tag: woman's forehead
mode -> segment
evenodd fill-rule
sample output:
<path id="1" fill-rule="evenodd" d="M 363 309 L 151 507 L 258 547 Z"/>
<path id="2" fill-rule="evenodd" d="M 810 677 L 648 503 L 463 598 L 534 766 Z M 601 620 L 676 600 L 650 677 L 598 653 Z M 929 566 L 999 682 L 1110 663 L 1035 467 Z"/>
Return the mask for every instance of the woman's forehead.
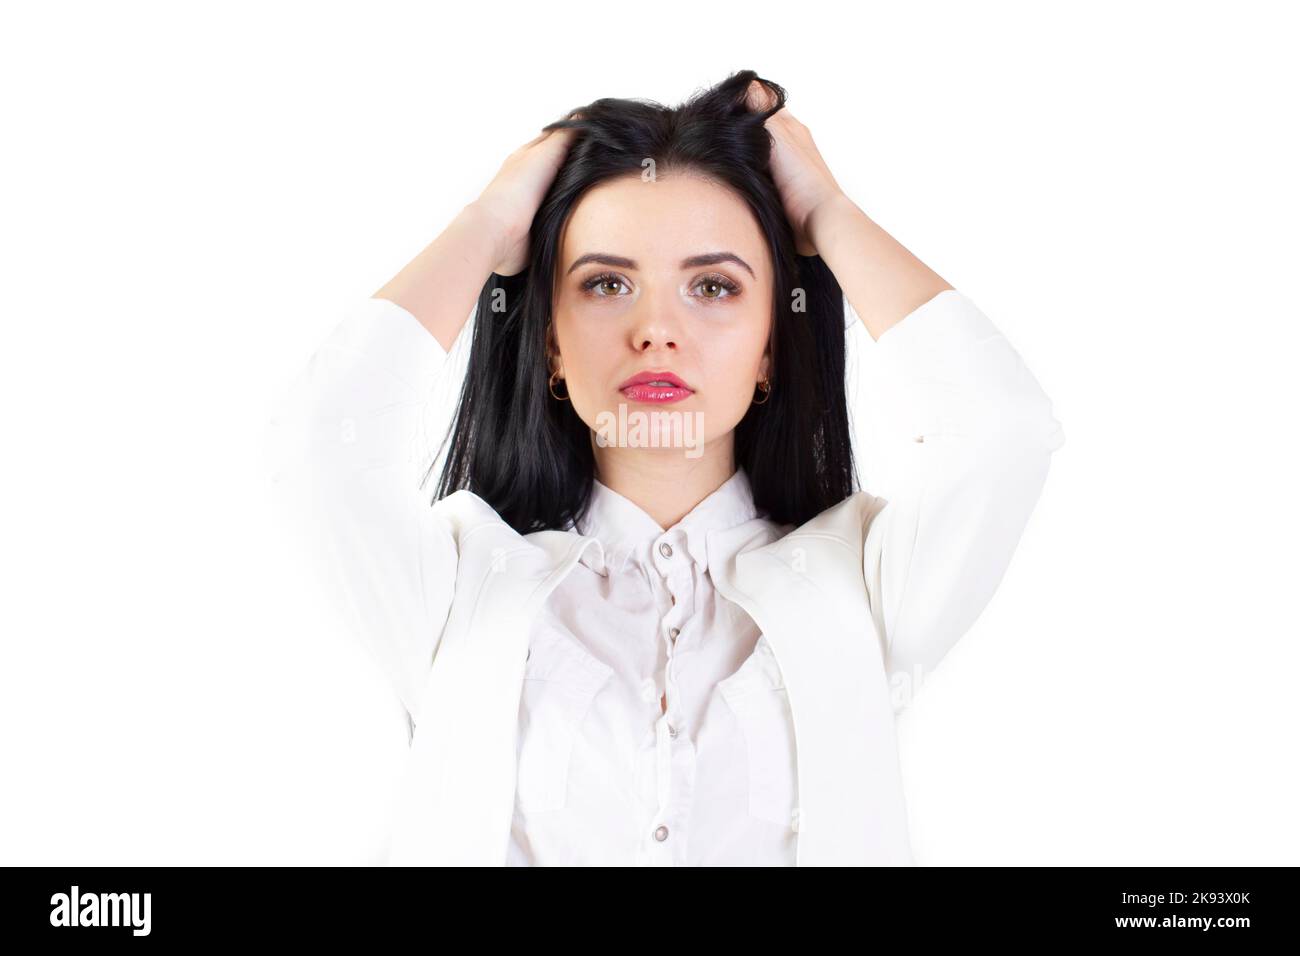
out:
<path id="1" fill-rule="evenodd" d="M 561 270 L 566 270 L 579 256 L 601 253 L 635 259 L 638 268 L 653 268 L 676 264 L 686 257 L 704 253 L 732 250 L 751 264 L 756 272 L 765 261 L 765 240 L 748 205 L 732 190 L 694 175 L 677 174 L 646 181 L 635 175 L 604 182 L 588 191 L 576 205 L 563 233 Z"/>

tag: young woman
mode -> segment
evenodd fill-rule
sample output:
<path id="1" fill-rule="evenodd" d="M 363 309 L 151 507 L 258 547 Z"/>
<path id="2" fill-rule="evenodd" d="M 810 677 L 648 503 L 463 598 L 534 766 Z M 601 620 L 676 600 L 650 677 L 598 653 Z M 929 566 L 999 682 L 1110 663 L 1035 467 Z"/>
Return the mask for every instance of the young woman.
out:
<path id="1" fill-rule="evenodd" d="M 782 88 L 745 70 L 675 108 L 604 98 L 572 112 L 511 155 L 486 189 L 417 257 L 337 326 L 300 377 L 275 421 L 284 438 L 276 485 L 315 546 L 330 593 L 391 680 L 411 747 L 385 858 L 392 863 L 561 865 L 740 865 L 912 864 L 894 732 L 894 713 L 979 615 L 1001 579 L 1064 437 L 1049 400 L 1011 346 L 979 309 L 874 223 L 840 190 L 806 128 L 788 113 Z M 876 344 L 866 388 L 875 451 L 871 492 L 857 490 L 845 386 L 846 322 L 861 321 Z M 473 339 L 437 492 L 421 491 L 432 471 L 418 446 L 431 387 L 448 372 L 448 354 L 472 315 Z"/>

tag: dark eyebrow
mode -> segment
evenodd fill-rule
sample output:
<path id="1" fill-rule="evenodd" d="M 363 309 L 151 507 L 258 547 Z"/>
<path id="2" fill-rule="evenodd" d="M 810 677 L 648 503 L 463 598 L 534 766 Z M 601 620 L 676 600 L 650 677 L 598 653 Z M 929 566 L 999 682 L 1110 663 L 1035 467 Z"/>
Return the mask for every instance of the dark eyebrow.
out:
<path id="1" fill-rule="evenodd" d="M 753 270 L 743 259 L 731 252 L 719 252 L 698 255 L 686 258 L 680 264 L 680 268 L 684 269 L 717 264 L 723 262 L 734 262 L 741 266 L 754 276 Z M 595 263 L 634 270 L 638 268 L 636 261 L 627 258 L 604 253 L 588 253 L 575 260 L 565 274 L 570 274 L 579 267 L 588 263 Z"/>

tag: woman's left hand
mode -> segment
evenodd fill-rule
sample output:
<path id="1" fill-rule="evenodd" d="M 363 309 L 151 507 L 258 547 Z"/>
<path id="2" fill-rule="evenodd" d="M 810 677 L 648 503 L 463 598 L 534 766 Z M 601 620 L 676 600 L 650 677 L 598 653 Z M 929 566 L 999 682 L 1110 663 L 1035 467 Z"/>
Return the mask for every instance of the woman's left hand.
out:
<path id="1" fill-rule="evenodd" d="M 807 127 L 792 116 L 788 108 L 781 108 L 764 123 L 774 140 L 771 158 L 771 171 L 782 198 L 783 207 L 793 229 L 798 254 L 808 256 L 818 253 L 809 228 L 812 214 L 821 205 L 843 194 L 816 146 Z M 750 110 L 759 111 L 770 108 L 775 96 L 759 82 L 753 81 L 746 96 Z"/>

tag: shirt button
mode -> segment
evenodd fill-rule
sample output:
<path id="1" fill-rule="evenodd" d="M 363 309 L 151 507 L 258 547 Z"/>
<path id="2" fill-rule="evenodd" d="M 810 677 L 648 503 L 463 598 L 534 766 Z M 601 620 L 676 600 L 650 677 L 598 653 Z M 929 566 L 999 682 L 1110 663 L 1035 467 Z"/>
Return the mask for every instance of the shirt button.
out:
<path id="1" fill-rule="evenodd" d="M 654 836 L 657 841 L 662 842 L 666 840 L 668 836 L 668 828 L 664 825 L 660 825 L 654 832 Z"/>
<path id="2" fill-rule="evenodd" d="M 670 637 L 674 642 L 680 633 L 680 629 L 674 626 L 670 630 Z"/>
<path id="3" fill-rule="evenodd" d="M 669 737 L 675 739 L 678 735 L 678 730 L 673 726 L 669 725 L 668 729 Z"/>
<path id="4" fill-rule="evenodd" d="M 666 542 L 662 542 L 659 546 L 660 553 L 666 558 L 672 557 L 673 550 L 670 544 Z"/>

